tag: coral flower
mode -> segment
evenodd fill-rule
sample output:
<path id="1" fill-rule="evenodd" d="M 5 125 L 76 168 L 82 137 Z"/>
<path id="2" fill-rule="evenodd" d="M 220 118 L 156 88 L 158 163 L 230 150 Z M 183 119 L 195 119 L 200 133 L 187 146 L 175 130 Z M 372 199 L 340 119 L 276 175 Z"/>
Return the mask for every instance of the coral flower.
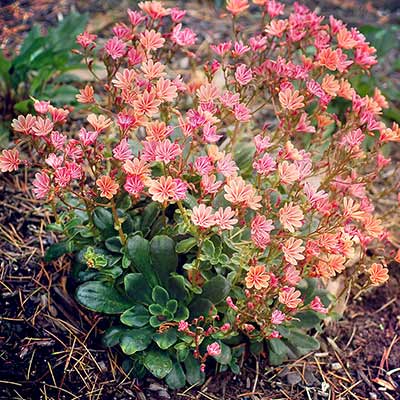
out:
<path id="1" fill-rule="evenodd" d="M 18 170 L 18 167 L 20 163 L 19 154 L 18 150 L 14 149 L 10 150 L 3 150 L 0 156 L 0 171 L 3 172 L 10 172 Z"/>
<path id="2" fill-rule="evenodd" d="M 171 176 L 166 177 L 162 175 L 159 180 L 151 180 L 149 184 L 149 192 L 152 196 L 152 200 L 162 203 L 170 201 L 174 198 L 177 188 L 177 184 Z"/>
<path id="3" fill-rule="evenodd" d="M 100 196 L 108 199 L 112 199 L 114 195 L 118 193 L 119 186 L 111 177 L 107 176 L 103 176 L 95 181 L 100 191 Z"/>
<path id="4" fill-rule="evenodd" d="M 297 166 L 294 164 L 292 164 L 285 160 L 286 161 L 284 161 L 278 165 L 278 170 L 280 179 L 283 185 L 284 184 L 291 184 L 298 180 L 300 175 Z"/>
<path id="5" fill-rule="evenodd" d="M 216 212 L 214 216 L 215 220 L 215 224 L 221 229 L 224 230 L 232 230 L 234 225 L 238 223 L 238 219 L 234 218 L 235 217 L 235 213 L 231 208 L 231 207 L 224 208 L 220 207 Z"/>
<path id="6" fill-rule="evenodd" d="M 302 221 L 304 217 L 303 213 L 301 209 L 298 205 L 294 205 L 291 201 L 290 203 L 285 205 L 284 207 L 279 210 L 279 218 L 281 223 L 284 228 L 293 233 L 295 230 L 295 228 L 300 228 L 302 225 Z"/>
<path id="7" fill-rule="evenodd" d="M 89 104 L 95 102 L 94 95 L 94 90 L 92 86 L 90 85 L 86 85 L 84 89 L 80 89 L 78 95 L 76 95 L 76 98 L 79 103 Z"/>
<path id="8" fill-rule="evenodd" d="M 126 48 L 126 44 L 121 40 L 117 37 L 113 37 L 112 39 L 109 39 L 106 43 L 104 48 L 106 52 L 111 58 L 115 60 L 120 58 L 125 55 Z"/>
<path id="9" fill-rule="evenodd" d="M 257 290 L 268 287 L 268 285 L 270 278 L 269 274 L 267 273 L 264 265 L 256 265 L 258 266 L 254 266 L 250 267 L 245 278 L 246 286 L 249 289 L 253 287 Z"/>
<path id="10" fill-rule="evenodd" d="M 297 265 L 297 261 L 303 260 L 305 258 L 303 254 L 302 253 L 304 252 L 305 248 L 302 244 L 302 240 L 300 239 L 295 239 L 294 237 L 290 237 L 282 246 L 282 252 L 283 250 L 285 260 L 289 263 L 295 265 Z"/>
<path id="11" fill-rule="evenodd" d="M 157 50 L 158 48 L 162 48 L 165 41 L 165 40 L 160 33 L 155 31 L 156 30 L 149 30 L 151 31 L 146 30 L 140 34 L 140 42 L 144 48 L 145 50 L 149 51 L 153 50 Z"/>
<path id="12" fill-rule="evenodd" d="M 310 306 L 310 308 L 314 311 L 325 314 L 329 311 L 326 309 L 318 296 L 317 296 L 311 301 Z"/>
<path id="13" fill-rule="evenodd" d="M 111 119 L 108 118 L 103 115 L 97 115 L 92 113 L 88 115 L 87 120 L 92 127 L 98 132 L 100 132 L 108 128 L 112 123 Z"/>
<path id="14" fill-rule="evenodd" d="M 285 305 L 290 309 L 294 309 L 298 307 L 302 302 L 301 297 L 300 299 L 301 293 L 301 292 L 293 287 L 288 288 L 286 287 L 280 291 L 278 299 L 280 303 Z"/>
<path id="15" fill-rule="evenodd" d="M 248 0 L 228 0 L 227 3 L 226 8 L 231 14 L 235 16 L 243 12 L 249 7 Z"/>
<path id="16" fill-rule="evenodd" d="M 378 286 L 384 283 L 389 279 L 388 270 L 389 269 L 385 268 L 382 264 L 377 263 L 373 263 L 367 272 L 368 272 L 371 283 L 375 286 Z"/>
<path id="17" fill-rule="evenodd" d="M 304 96 L 300 95 L 298 90 L 292 90 L 291 88 L 287 88 L 285 89 L 279 93 L 279 100 L 283 108 L 284 108 L 290 111 L 294 111 L 303 108 L 304 106 L 303 99 L 304 101 Z"/>
<path id="18" fill-rule="evenodd" d="M 283 323 L 286 319 L 286 317 L 284 313 L 279 310 L 275 310 L 272 312 L 271 319 L 271 323 L 275 325 L 278 325 Z"/>
<path id="19" fill-rule="evenodd" d="M 202 228 L 208 228 L 212 227 L 215 223 L 215 218 L 214 216 L 212 207 L 208 206 L 204 204 L 200 204 L 199 206 L 195 206 L 192 211 L 191 220 L 196 226 L 200 226 Z"/>

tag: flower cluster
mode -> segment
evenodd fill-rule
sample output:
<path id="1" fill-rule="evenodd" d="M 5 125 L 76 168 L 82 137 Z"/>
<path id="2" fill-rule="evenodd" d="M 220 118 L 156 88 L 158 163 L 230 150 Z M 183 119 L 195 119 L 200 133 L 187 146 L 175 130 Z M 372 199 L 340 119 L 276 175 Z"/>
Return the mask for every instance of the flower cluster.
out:
<path id="1" fill-rule="evenodd" d="M 111 209 L 121 246 L 128 240 L 117 201 L 128 195 L 132 211 L 154 201 L 161 208 L 160 231 L 174 239 L 184 249 L 180 267 L 190 297 L 201 293 L 207 283 L 222 275 L 229 283 L 226 300 L 209 311 L 219 315 L 224 325 L 215 330 L 220 337 L 241 331 L 253 340 L 276 339 L 283 335 L 281 327 L 289 327 L 299 313 L 312 311 L 320 315 L 328 313 L 326 300 L 316 293 L 308 300 L 299 286 L 306 279 L 319 281 L 320 288 L 337 275 L 351 269 L 351 279 L 363 288 L 384 283 L 388 278 L 386 260 L 391 237 L 376 212 L 370 187 L 390 162 L 384 152 L 386 143 L 400 141 L 400 128 L 395 124 L 389 128 L 381 121 L 382 110 L 389 106 L 379 90 L 363 97 L 351 86 L 350 75 L 367 73 L 376 62 L 375 51 L 359 31 L 332 17 L 325 19 L 296 2 L 290 15 L 278 1 L 257 0 L 262 22 L 260 31 L 249 34 L 235 24 L 250 6 L 248 0 L 228 0 L 227 11 L 235 26 L 233 40 L 212 44 L 202 71 L 200 56 L 196 52 L 197 35 L 183 24 L 185 10 L 166 8 L 158 1 L 139 2 L 139 11 L 128 10 L 127 21 L 114 25 L 111 38 L 101 47 L 95 35 L 85 32 L 77 37 L 82 54 L 94 76 L 93 59 L 101 58 L 107 70 L 107 78 L 80 90 L 77 101 L 85 105 L 87 111 L 80 130 L 71 129 L 67 119 L 71 110 L 53 107 L 49 101 L 35 101 L 36 115 L 19 116 L 12 128 L 23 136 L 21 143 L 31 142 L 41 165 L 32 182 L 35 197 L 53 203 L 54 210 L 64 209 L 87 212 L 87 225 L 92 227 L 94 210 L 99 206 Z M 15 171 L 22 162 L 18 149 L 3 150 L 0 160 L 1 171 Z M 176 60 L 186 56 L 199 65 L 197 71 L 185 71 L 182 76 L 174 73 Z M 204 353 L 214 357 L 221 352 L 219 343 L 210 343 Z M 181 320 L 178 331 L 193 337 L 189 322 Z M 372 257 L 366 253 L 372 245 L 374 249 Z"/>

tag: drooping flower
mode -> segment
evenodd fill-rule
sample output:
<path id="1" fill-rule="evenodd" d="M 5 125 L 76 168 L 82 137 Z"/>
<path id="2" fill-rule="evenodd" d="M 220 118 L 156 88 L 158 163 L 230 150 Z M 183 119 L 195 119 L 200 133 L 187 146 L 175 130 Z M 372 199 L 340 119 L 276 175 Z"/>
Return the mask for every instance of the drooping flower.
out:
<path id="1" fill-rule="evenodd" d="M 256 290 L 260 290 L 263 288 L 267 288 L 270 278 L 269 274 L 267 273 L 264 265 L 259 265 L 255 266 L 251 266 L 248 271 L 245 279 L 246 287 L 250 289 L 250 288 L 254 287 Z"/>
<path id="2" fill-rule="evenodd" d="M 117 193 L 119 189 L 119 185 L 110 176 L 104 175 L 103 176 L 96 180 L 96 184 L 98 187 L 100 191 L 100 196 L 108 199 L 112 199 L 115 194 L 117 194 Z"/>
<path id="3" fill-rule="evenodd" d="M 19 158 L 19 151 L 15 149 L 10 150 L 4 149 L 1 154 L 0 157 L 0 171 L 3 172 L 10 172 L 18 170 L 18 167 L 21 162 Z"/>

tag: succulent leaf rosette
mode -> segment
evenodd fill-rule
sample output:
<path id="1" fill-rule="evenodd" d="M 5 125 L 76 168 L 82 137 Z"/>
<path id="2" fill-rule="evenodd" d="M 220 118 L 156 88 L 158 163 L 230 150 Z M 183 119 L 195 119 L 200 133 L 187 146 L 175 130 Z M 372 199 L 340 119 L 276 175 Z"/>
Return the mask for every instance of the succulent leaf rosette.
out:
<path id="1" fill-rule="evenodd" d="M 105 346 L 119 346 L 127 356 L 126 367 L 139 377 L 148 372 L 176 388 L 203 382 L 206 364 L 218 363 L 220 369 L 239 373 L 238 361 L 244 351 L 267 354 L 272 365 L 319 348 L 315 336 L 335 299 L 325 288 L 339 274 L 348 274 L 348 281 L 364 290 L 388 280 L 386 264 L 391 246 L 390 235 L 375 209 L 373 183 L 391 162 L 386 153 L 387 143 L 400 141 L 400 127 L 386 127 L 380 116 L 388 104 L 379 90 L 362 97 L 351 85 L 351 76 L 368 73 L 376 62 L 375 51 L 359 31 L 332 17 L 326 19 L 296 3 L 291 14 L 277 1 L 258 0 L 252 5 L 260 15 L 260 24 L 247 33 L 239 24 L 251 4 L 246 0 L 228 0 L 226 18 L 232 19 L 234 36 L 228 41 L 210 44 L 205 55 L 198 51 L 199 37 L 184 24 L 185 11 L 166 7 L 159 1 L 140 2 L 138 11 L 128 10 L 127 18 L 113 26 L 111 37 L 101 40 L 87 31 L 77 36 L 80 52 L 96 82 L 79 90 L 78 128 L 68 123 L 70 109 L 51 106 L 51 99 L 35 102 L 36 115 L 21 115 L 11 125 L 31 151 L 29 158 L 15 147 L 3 150 L 0 160 L 2 172 L 16 171 L 21 163 L 36 171 L 31 187 L 35 197 L 52 206 L 55 220 L 48 228 L 61 233 L 64 239 L 47 250 L 47 261 L 69 252 L 75 255 L 74 276 L 78 283 L 76 299 L 91 311 L 113 315 L 103 339 Z M 177 72 L 177 60 L 188 58 L 193 69 Z M 105 78 L 99 76 L 99 64 L 104 63 Z"/>

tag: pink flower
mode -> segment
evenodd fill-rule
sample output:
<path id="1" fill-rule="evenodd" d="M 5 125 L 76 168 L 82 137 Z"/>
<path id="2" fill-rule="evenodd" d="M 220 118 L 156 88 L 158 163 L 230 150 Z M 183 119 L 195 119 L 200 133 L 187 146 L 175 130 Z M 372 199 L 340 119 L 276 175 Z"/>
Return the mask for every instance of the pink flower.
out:
<path id="1" fill-rule="evenodd" d="M 64 157 L 62 155 L 58 156 L 54 153 L 52 153 L 46 158 L 45 162 L 54 169 L 61 167 L 64 161 Z"/>
<path id="2" fill-rule="evenodd" d="M 251 68 L 248 68 L 245 64 L 241 64 L 236 68 L 235 77 L 236 81 L 242 86 L 244 86 L 248 84 L 252 79 L 252 73 Z"/>
<path id="3" fill-rule="evenodd" d="M 117 37 L 116 36 L 111 39 L 108 40 L 105 45 L 104 48 L 106 52 L 112 59 L 116 60 L 124 56 L 126 49 L 126 44 L 121 40 Z"/>
<path id="4" fill-rule="evenodd" d="M 275 170 L 276 170 L 276 163 L 273 159 L 272 157 L 267 154 L 266 153 L 263 157 L 253 162 L 253 168 L 261 175 L 266 176 L 268 175 Z"/>
<path id="5" fill-rule="evenodd" d="M 177 87 L 169 80 L 162 77 L 157 81 L 156 88 L 157 97 L 161 100 L 167 102 L 172 102 L 177 96 Z"/>
<path id="6" fill-rule="evenodd" d="M 173 200 L 177 201 L 182 200 L 184 200 L 187 196 L 187 194 L 188 184 L 184 181 L 178 178 L 174 179 L 174 181 L 176 185 L 175 196 L 174 194 Z"/>
<path id="7" fill-rule="evenodd" d="M 208 207 L 204 204 L 203 203 L 198 206 L 195 206 L 192 211 L 191 220 L 192 221 L 194 225 L 199 226 L 202 228 L 209 228 L 215 225 L 215 220 L 212 207 L 208 206 Z"/>
<path id="8" fill-rule="evenodd" d="M 170 201 L 174 198 L 177 187 L 176 183 L 171 176 L 166 177 L 162 175 L 159 180 L 151 180 L 149 184 L 149 192 L 152 196 L 152 200 L 162 203 Z"/>
<path id="9" fill-rule="evenodd" d="M 176 159 L 182 152 L 180 145 L 176 143 L 173 143 L 169 140 L 167 139 L 163 141 L 156 144 L 155 153 L 156 161 L 161 161 L 167 164 L 172 161 Z"/>
<path id="10" fill-rule="evenodd" d="M 278 325 L 282 324 L 286 319 L 286 317 L 284 313 L 279 310 L 275 310 L 272 312 L 271 319 L 271 324 Z"/>
<path id="11" fill-rule="evenodd" d="M 216 225 L 222 230 L 232 230 L 234 225 L 238 223 L 238 219 L 234 218 L 235 217 L 235 213 L 231 208 L 231 207 L 224 208 L 220 207 L 214 214 L 215 224 Z"/>
<path id="12" fill-rule="evenodd" d="M 48 108 L 50 104 L 50 102 L 48 101 L 35 101 L 34 104 L 35 111 L 41 114 L 45 114 L 48 112 Z"/>
<path id="13" fill-rule="evenodd" d="M 279 211 L 279 218 L 281 223 L 284 228 L 293 233 L 295 230 L 295 228 L 300 228 L 302 225 L 302 220 L 305 218 L 301 209 L 298 205 L 293 205 L 293 202 L 291 202 L 282 207 Z"/>
<path id="14" fill-rule="evenodd" d="M 112 199 L 114 195 L 118 193 L 119 186 L 111 177 L 107 176 L 102 176 L 102 177 L 96 180 L 96 184 L 98 187 L 100 191 L 100 196 L 108 199 Z"/>
<path id="15" fill-rule="evenodd" d="M 182 24 L 177 24 L 174 28 L 172 32 L 171 40 L 180 46 L 189 46 L 193 45 L 196 41 L 196 35 L 190 28 L 186 28 L 182 29 Z"/>
<path id="16" fill-rule="evenodd" d="M 178 330 L 179 332 L 183 332 L 187 330 L 189 327 L 189 323 L 186 321 L 181 320 L 180 322 L 179 320 L 178 326 Z"/>
<path id="17" fill-rule="evenodd" d="M 209 356 L 217 356 L 221 354 L 221 349 L 220 345 L 216 342 L 213 343 L 207 346 L 207 352 Z"/>
<path id="18" fill-rule="evenodd" d="M 229 295 L 226 299 L 226 302 L 229 307 L 235 311 L 238 311 L 238 307 L 234 304 L 232 299 Z"/>
<path id="19" fill-rule="evenodd" d="M 324 306 L 318 296 L 317 296 L 311 301 L 310 306 L 310 308 L 315 311 L 321 313 L 326 314 L 328 311 Z"/>
<path id="20" fill-rule="evenodd" d="M 50 179 L 48 175 L 44 172 L 40 172 L 42 173 L 37 173 L 35 174 L 35 178 L 32 183 L 34 188 L 32 190 L 37 199 L 41 199 L 46 198 L 50 190 Z"/>
<path id="21" fill-rule="evenodd" d="M 251 226 L 251 238 L 254 243 L 258 248 L 262 249 L 266 248 L 270 241 L 270 233 L 274 228 L 274 226 L 271 219 L 267 220 L 265 216 L 257 214 L 252 221 Z"/>
<path id="22" fill-rule="evenodd" d="M 132 195 L 136 196 L 142 192 L 144 188 L 144 184 L 143 181 L 139 175 L 128 175 L 126 181 L 124 185 L 124 189 L 131 195 Z"/>
<path id="23" fill-rule="evenodd" d="M 140 42 L 146 51 L 156 50 L 163 47 L 165 40 L 160 33 L 152 29 L 153 30 L 146 30 L 140 34 Z"/>
<path id="24" fill-rule="evenodd" d="M 297 285 L 301 280 L 302 279 L 300 274 L 299 272 L 294 266 L 290 265 L 285 269 L 284 280 L 284 282 L 291 286 L 297 286 Z"/>
<path id="25" fill-rule="evenodd" d="M 112 123 L 111 119 L 108 118 L 103 115 L 97 115 L 92 113 L 88 115 L 87 120 L 92 127 L 99 133 L 108 128 Z"/>
<path id="26" fill-rule="evenodd" d="M 17 149 L 7 150 L 6 149 L 2 151 L 0 158 L 0 171 L 3 172 L 10 172 L 18 170 L 18 167 L 21 162 L 19 158 L 19 153 Z"/>
<path id="27" fill-rule="evenodd" d="M 125 161 L 133 158 L 133 155 L 128 143 L 128 139 L 122 139 L 120 143 L 112 150 L 114 158 L 120 161 Z"/>
<path id="28" fill-rule="evenodd" d="M 205 195 L 217 193 L 223 182 L 221 181 L 217 181 L 215 175 L 203 175 L 201 181 L 201 186 L 203 190 Z"/>
<path id="29" fill-rule="evenodd" d="M 95 41 L 97 37 L 98 36 L 94 34 L 90 34 L 90 33 L 86 31 L 81 34 L 79 34 L 76 38 L 76 42 L 82 47 L 86 49 L 88 47 L 92 44 L 94 45 L 94 41 Z"/>
<path id="30" fill-rule="evenodd" d="M 256 195 L 256 191 L 251 184 L 246 184 L 242 177 L 236 177 L 229 180 L 227 184 L 224 187 L 225 192 L 226 192 L 224 196 L 226 200 L 233 204 L 238 206 L 242 205 L 253 209 L 257 209 L 261 207 L 259 203 L 261 200 L 261 196 Z"/>
<path id="31" fill-rule="evenodd" d="M 300 299 L 301 293 L 301 292 L 293 287 L 288 288 L 286 287 L 280 291 L 278 299 L 280 303 L 285 305 L 290 309 L 294 309 L 298 307 L 302 302 L 301 297 Z"/>
<path id="32" fill-rule="evenodd" d="M 27 114 L 26 116 L 19 115 L 17 119 L 13 119 L 11 126 L 15 132 L 19 132 L 25 134 L 25 135 L 29 135 L 32 133 L 32 129 L 36 122 L 36 117 L 32 116 L 31 114 Z"/>
<path id="33" fill-rule="evenodd" d="M 44 118 L 38 117 L 35 123 L 32 128 L 32 131 L 35 136 L 46 136 L 52 132 L 54 126 L 53 122 L 48 119 L 49 118 Z"/>
<path id="34" fill-rule="evenodd" d="M 300 239 L 295 239 L 294 237 L 290 237 L 282 246 L 282 252 L 283 250 L 285 260 L 289 263 L 295 265 L 297 265 L 297 261 L 303 260 L 305 258 L 303 254 L 302 253 L 304 252 L 305 248 L 302 244 L 302 240 Z"/>
<path id="35" fill-rule="evenodd" d="M 94 95 L 94 90 L 92 86 L 90 85 L 86 85 L 84 89 L 80 89 L 79 92 L 78 96 L 77 94 L 76 97 L 77 101 L 84 104 L 88 104 L 93 103 L 95 102 Z"/>
<path id="36" fill-rule="evenodd" d="M 249 109 L 243 104 L 240 103 L 234 106 L 234 111 L 235 117 L 238 121 L 243 122 L 248 122 L 251 118 L 251 113 Z"/>

